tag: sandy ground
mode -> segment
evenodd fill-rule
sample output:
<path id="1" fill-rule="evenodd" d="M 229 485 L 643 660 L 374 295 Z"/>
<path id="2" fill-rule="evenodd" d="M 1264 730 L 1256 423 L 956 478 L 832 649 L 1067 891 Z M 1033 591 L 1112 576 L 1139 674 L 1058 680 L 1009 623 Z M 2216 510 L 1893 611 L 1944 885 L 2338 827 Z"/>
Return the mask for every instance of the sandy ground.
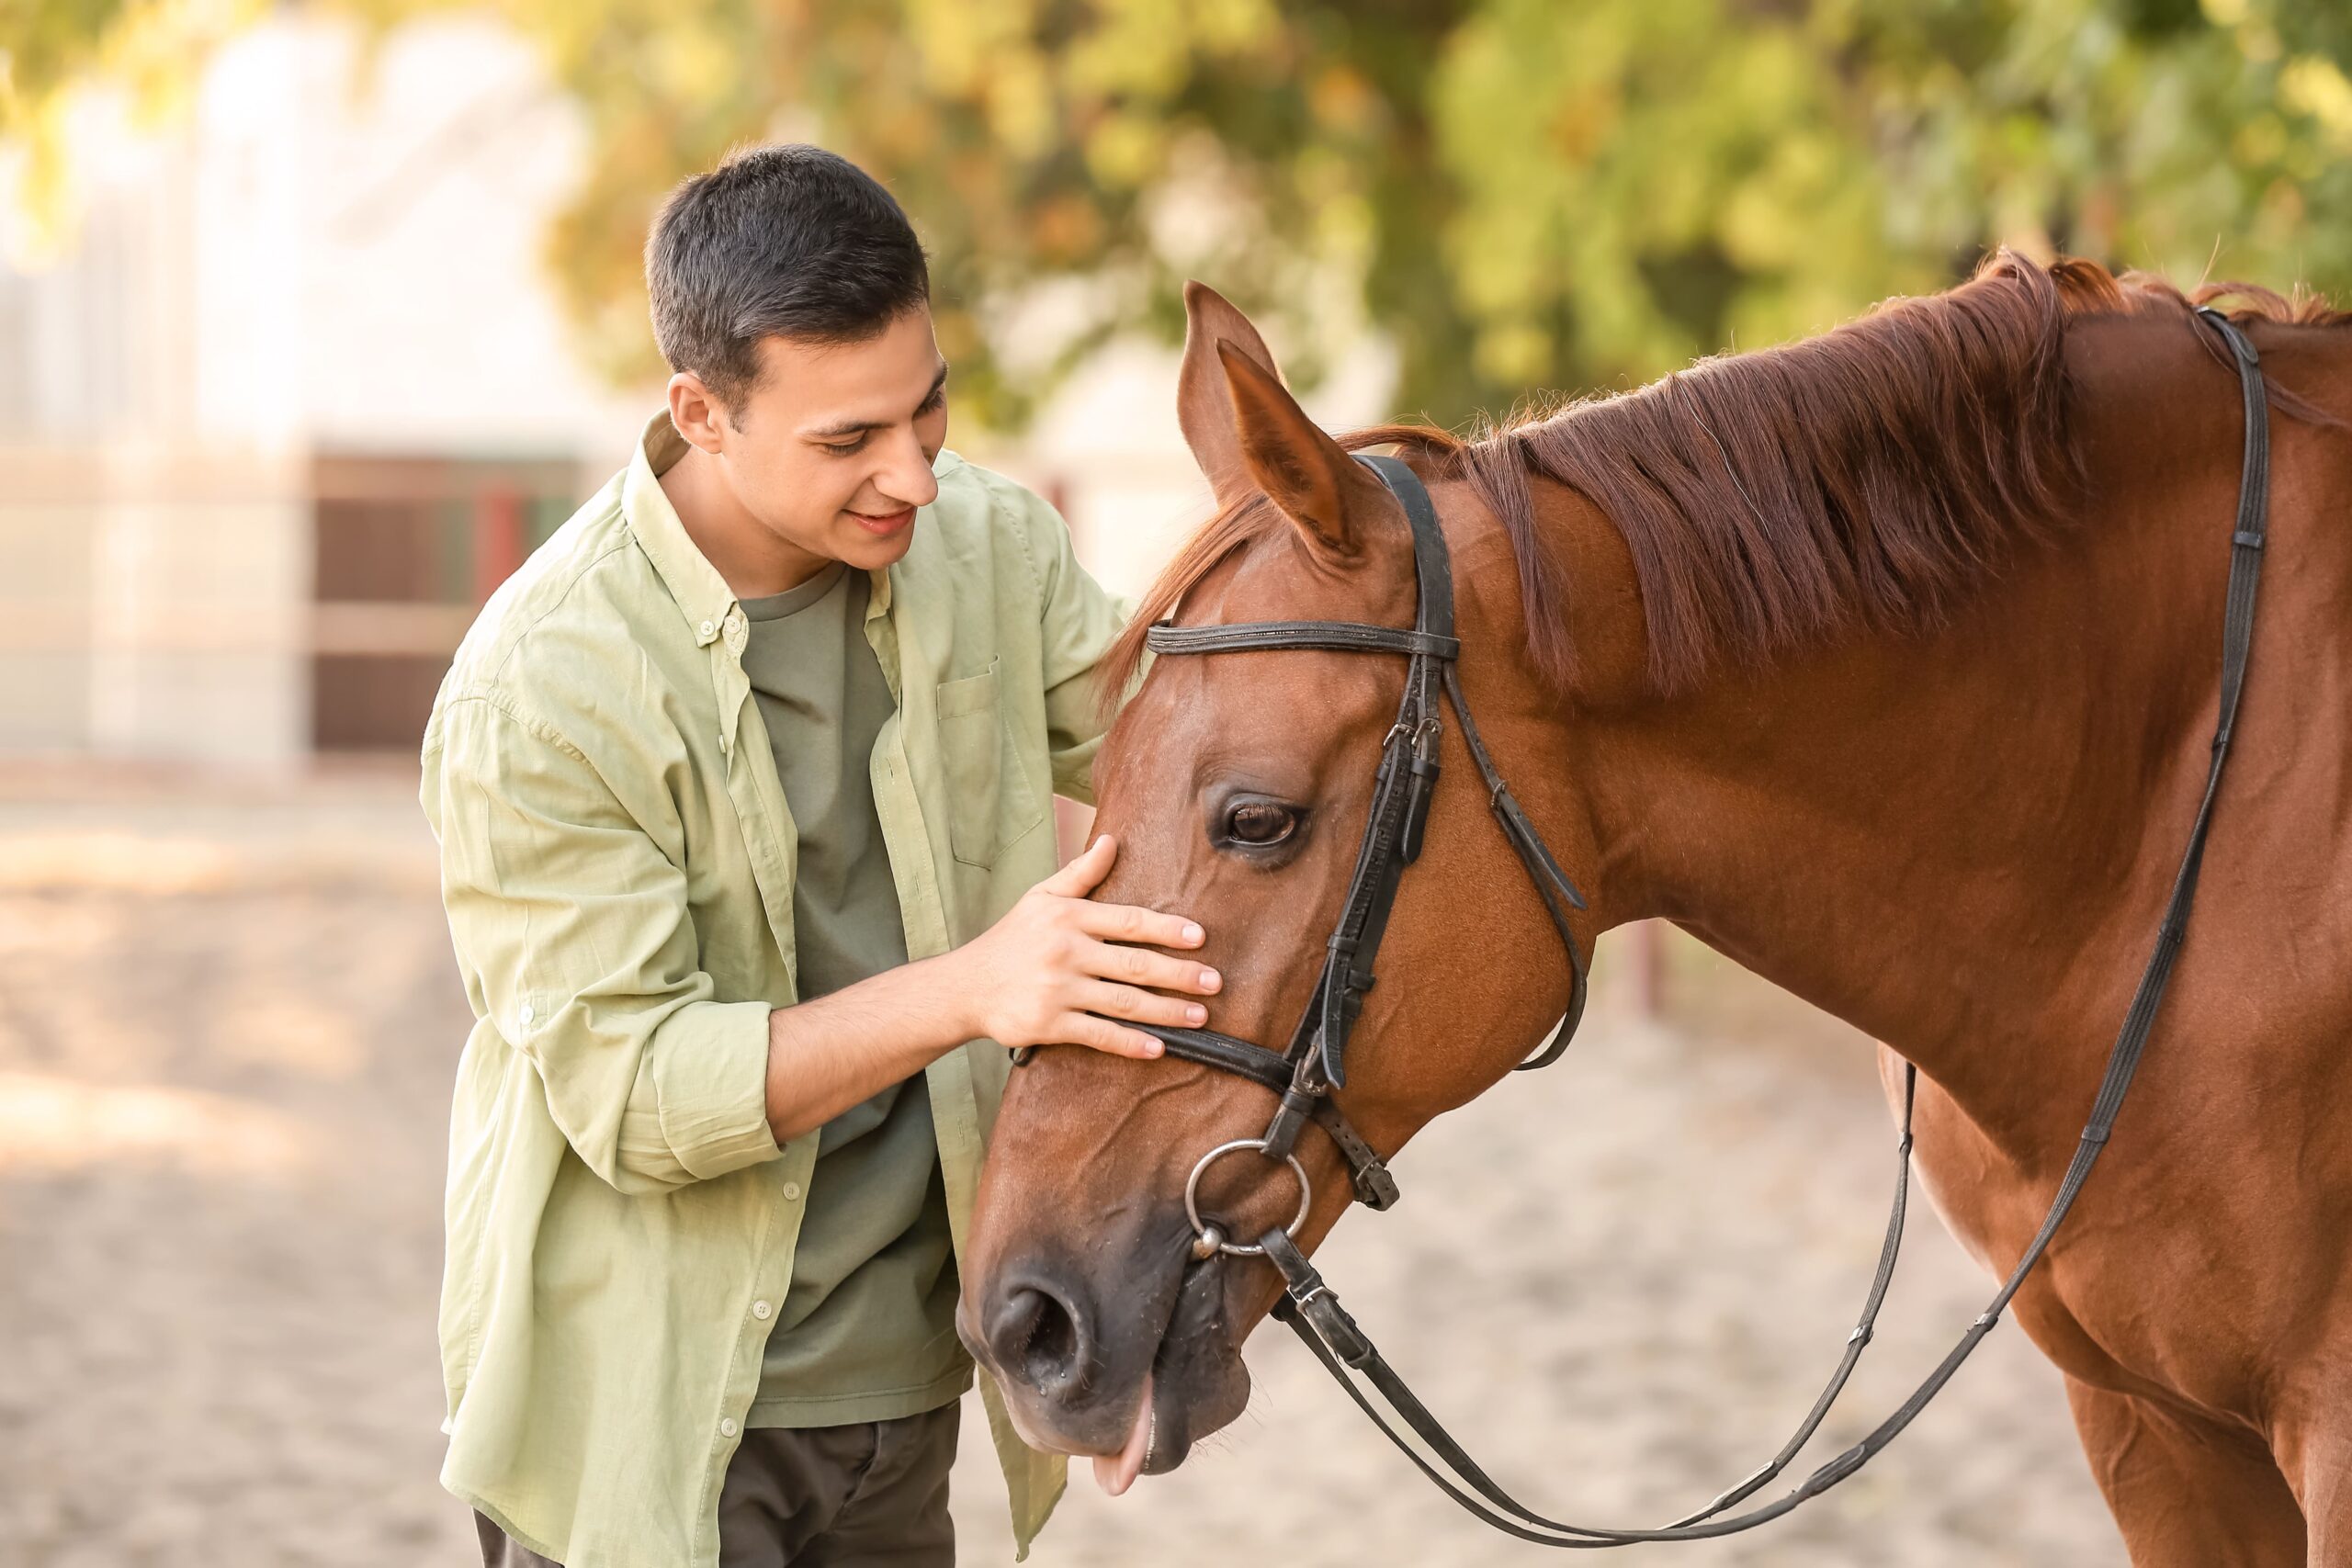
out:
<path id="1" fill-rule="evenodd" d="M 467 1514 L 436 1488 L 440 1394 L 433 1337 L 447 1089 L 468 1018 L 446 947 L 425 837 L 401 779 L 368 770 L 268 788 L 164 777 L 19 771 L 0 775 L 0 1561 L 23 1568 L 458 1564 L 474 1560 Z M 1695 948 L 1677 947 L 1666 1021 L 1636 1018 L 1611 985 L 1606 944 L 1596 1010 L 1568 1060 L 1438 1124 L 1398 1162 L 1408 1197 L 1391 1216 L 1352 1216 L 1325 1250 L 1326 1272 L 1404 1372 L 1530 1500 L 1607 1522 L 1650 1522 L 1695 1505 L 1767 1455 L 1804 1407 L 1839 1349 L 1875 1253 L 1894 1136 L 1861 1041 Z M 1486 1535 L 1422 1486 L 1279 1328 L 1250 1348 L 1259 1389 L 1249 1416 L 1178 1472 L 1112 1503 L 1081 1477 L 1031 1560 L 1047 1567 L 1242 1557 L 1298 1564 L 1533 1562 L 1539 1550 Z M 2120 1565 L 2123 1556 L 2072 1437 L 2057 1377 L 2007 1326 L 1892 1453 L 1804 1515 L 1738 1541 L 1635 1553 L 1702 1564 Z M 1990 1292 L 1921 1204 L 1878 1342 L 1819 1452 L 1834 1453 L 1905 1392 Z M 967 1562 L 1008 1562 L 1009 1538 L 985 1443 L 970 1420 L 956 1492 Z"/>

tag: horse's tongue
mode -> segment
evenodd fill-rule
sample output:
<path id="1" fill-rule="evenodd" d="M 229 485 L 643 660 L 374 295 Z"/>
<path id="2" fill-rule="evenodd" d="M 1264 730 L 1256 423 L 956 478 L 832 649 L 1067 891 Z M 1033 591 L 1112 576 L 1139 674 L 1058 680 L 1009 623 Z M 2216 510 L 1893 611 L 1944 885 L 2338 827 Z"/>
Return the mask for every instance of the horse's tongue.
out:
<path id="1" fill-rule="evenodd" d="M 1115 1456 L 1095 1455 L 1092 1461 L 1097 1484 L 1110 1496 L 1119 1496 L 1127 1490 L 1142 1469 L 1149 1446 L 1153 1416 L 1153 1393 L 1150 1376 L 1147 1371 L 1135 1424 L 1121 1452 Z"/>

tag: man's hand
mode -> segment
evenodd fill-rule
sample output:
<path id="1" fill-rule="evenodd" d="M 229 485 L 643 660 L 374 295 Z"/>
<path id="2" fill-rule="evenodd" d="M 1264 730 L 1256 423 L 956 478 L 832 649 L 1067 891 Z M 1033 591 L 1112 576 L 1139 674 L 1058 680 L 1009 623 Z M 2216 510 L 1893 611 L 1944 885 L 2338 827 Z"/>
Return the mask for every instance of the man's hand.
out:
<path id="1" fill-rule="evenodd" d="M 950 956 L 964 967 L 974 1032 L 1010 1047 L 1069 1043 L 1132 1057 L 1154 1057 L 1162 1053 L 1161 1042 L 1114 1019 L 1195 1028 L 1206 1021 L 1204 1006 L 1156 991 L 1215 995 L 1222 983 L 1217 972 L 1195 962 L 1150 952 L 1136 943 L 1170 948 L 1196 948 L 1204 940 L 1201 927 L 1182 918 L 1136 907 L 1091 902 L 1085 897 L 1107 876 L 1116 852 L 1115 841 L 1105 834 L 1061 870 L 1035 886 L 996 924 Z"/>
<path id="2" fill-rule="evenodd" d="M 1034 888 L 989 931 L 948 953 L 899 966 L 829 995 L 772 1012 L 766 1088 L 769 1127 L 779 1144 L 802 1135 L 978 1035 L 1012 1047 L 1067 1042 L 1139 1058 L 1161 1055 L 1159 1041 L 1113 1020 L 1197 1026 L 1206 1016 L 1200 1004 L 1156 994 L 1155 989 L 1213 996 L 1222 983 L 1215 970 L 1129 943 L 1188 949 L 1203 942 L 1201 928 L 1182 918 L 1085 898 L 1109 872 L 1116 845 L 1102 836 L 1080 857 Z"/>

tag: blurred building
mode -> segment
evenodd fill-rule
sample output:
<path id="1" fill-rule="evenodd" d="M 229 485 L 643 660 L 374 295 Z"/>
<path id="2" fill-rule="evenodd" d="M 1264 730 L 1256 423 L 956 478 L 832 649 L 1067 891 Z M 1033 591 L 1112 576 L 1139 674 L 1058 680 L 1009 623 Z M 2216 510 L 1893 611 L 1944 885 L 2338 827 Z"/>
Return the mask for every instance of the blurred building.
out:
<path id="1" fill-rule="evenodd" d="M 434 682 L 480 598 L 584 492 L 583 456 L 624 443 L 636 413 L 576 367 L 536 275 L 540 220 L 569 178 L 579 138 L 524 51 L 487 28 L 454 25 L 402 32 L 368 66 L 348 31 L 280 20 L 239 41 L 213 62 L 187 112 L 151 134 L 107 96 L 85 103 L 74 129 L 79 211 L 62 256 L 28 261 L 20 228 L 0 299 L 0 748 L 282 763 L 323 748 L 413 748 Z"/>
<path id="2" fill-rule="evenodd" d="M 405 27 L 371 51 L 345 27 L 282 14 L 215 57 L 185 111 L 142 128 L 118 96 L 93 95 L 73 125 L 77 212 L 60 254 L 41 255 L 0 177 L 0 755 L 63 752 L 288 766 L 325 750 L 413 750 L 439 673 L 481 599 L 624 458 L 656 393 L 616 393 L 577 362 L 543 276 L 545 221 L 573 181 L 585 145 L 572 112 L 520 43 L 488 22 L 456 19 Z M 1123 347 L 1081 371 L 1017 450 L 953 434 L 967 455 L 1008 469 L 1065 506 L 1093 570 L 1116 587 L 1139 587 L 1204 503 L 1173 417 L 1174 363 L 1164 351 Z M 1388 379 L 1384 356 L 1367 346 L 1316 403 L 1339 421 L 1374 417 Z"/>

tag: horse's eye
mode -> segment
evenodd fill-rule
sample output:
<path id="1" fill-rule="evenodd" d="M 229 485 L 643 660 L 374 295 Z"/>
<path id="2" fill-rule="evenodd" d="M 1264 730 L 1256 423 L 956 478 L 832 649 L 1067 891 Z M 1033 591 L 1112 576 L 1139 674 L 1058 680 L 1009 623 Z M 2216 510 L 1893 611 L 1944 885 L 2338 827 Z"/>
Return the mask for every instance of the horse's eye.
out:
<path id="1" fill-rule="evenodd" d="M 1290 807 L 1270 800 L 1246 799 L 1235 803 L 1227 812 L 1226 835 L 1236 843 L 1256 847 L 1267 847 L 1278 844 L 1288 839 L 1297 827 L 1297 813 Z"/>

